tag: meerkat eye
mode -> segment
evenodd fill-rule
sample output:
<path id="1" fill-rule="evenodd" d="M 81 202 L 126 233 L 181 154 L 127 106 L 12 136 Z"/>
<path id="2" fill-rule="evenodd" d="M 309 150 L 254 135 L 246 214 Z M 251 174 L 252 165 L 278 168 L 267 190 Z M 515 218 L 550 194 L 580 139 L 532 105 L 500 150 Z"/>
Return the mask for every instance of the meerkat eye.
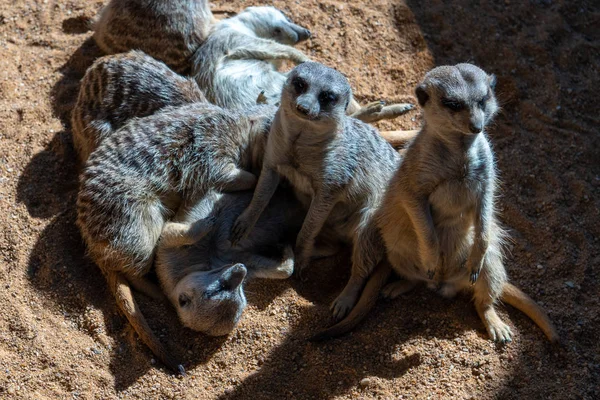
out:
<path id="1" fill-rule="evenodd" d="M 275 28 L 273 31 L 274 35 L 280 35 L 282 31 L 281 32 L 281 28 Z"/>
<path id="2" fill-rule="evenodd" d="M 485 109 L 485 104 L 486 104 L 490 97 L 489 91 L 478 103 L 478 106 L 483 109 L 484 107 Z"/>
<path id="3" fill-rule="evenodd" d="M 463 110 L 466 106 L 461 102 L 455 100 L 444 98 L 442 100 L 442 105 L 452 111 L 457 112 Z"/>
<path id="4" fill-rule="evenodd" d="M 307 84 L 302 78 L 296 77 L 294 79 L 293 77 L 292 83 L 297 93 L 302 93 L 306 90 L 307 86 Z"/>
<path id="5" fill-rule="evenodd" d="M 188 305 L 189 304 L 191 300 L 190 299 L 187 295 L 182 293 L 179 297 L 178 302 L 180 307 L 184 307 Z"/>
<path id="6" fill-rule="evenodd" d="M 338 98 L 339 97 L 335 94 L 331 92 L 326 91 L 319 94 L 319 102 L 323 104 L 331 104 L 337 102 Z"/>

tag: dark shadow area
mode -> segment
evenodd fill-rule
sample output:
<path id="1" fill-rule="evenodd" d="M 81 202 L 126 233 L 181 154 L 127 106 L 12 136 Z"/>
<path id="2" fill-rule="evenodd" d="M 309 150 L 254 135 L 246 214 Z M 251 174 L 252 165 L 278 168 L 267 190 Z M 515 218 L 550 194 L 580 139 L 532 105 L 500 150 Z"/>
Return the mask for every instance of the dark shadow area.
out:
<path id="1" fill-rule="evenodd" d="M 508 226 L 514 239 L 510 245 L 506 265 L 512 281 L 546 308 L 563 338 L 566 350 L 558 351 L 542 341 L 538 328 L 521 313 L 511 308 L 508 316 L 518 330 L 518 340 L 510 346 L 518 346 L 519 357 L 510 363 L 510 376 L 492 396 L 501 399 L 535 399 L 594 398 L 600 394 L 600 342 L 590 339 L 600 328 L 600 307 L 595 299 L 600 291 L 598 233 L 597 210 L 600 205 L 600 155 L 600 121 L 597 111 L 597 88 L 600 83 L 600 4 L 596 1 L 536 0 L 517 2 L 479 1 L 428 1 L 406 0 L 407 6 L 414 15 L 437 65 L 471 62 L 498 76 L 497 92 L 503 108 L 490 132 L 500 171 L 501 185 L 499 207 L 503 223 Z M 395 15 L 401 26 L 403 6 L 398 6 Z"/>
<path id="2" fill-rule="evenodd" d="M 77 316 L 83 315 L 89 306 L 102 310 L 107 328 L 106 334 L 115 340 L 118 347 L 106 350 L 112 353 L 110 368 L 116 380 L 115 387 L 119 391 L 128 387 L 153 367 L 152 354 L 140 341 L 118 309 L 112 295 L 108 290 L 103 275 L 94 263 L 85 256 L 85 247 L 75 223 L 76 215 L 75 206 L 78 187 L 78 173 L 75 153 L 70 130 L 70 115 L 76 101 L 81 79 L 94 60 L 102 55 L 91 37 L 83 43 L 60 69 L 62 75 L 51 91 L 53 111 L 67 129 L 57 133 L 43 151 L 34 155 L 20 177 L 17 190 L 17 200 L 25 204 L 31 216 L 37 218 L 54 218 L 38 239 L 29 257 L 28 274 L 32 285 L 57 303 L 64 306 L 73 322 L 77 323 Z M 166 347 L 183 360 L 185 354 L 193 365 L 205 362 L 219 349 L 224 339 L 212 338 L 182 328 L 173 309 L 167 304 L 158 304 L 140 294 L 135 295 L 150 325 Z M 88 23 L 83 17 L 63 20 L 63 28 L 66 33 L 81 33 Z M 96 339 L 94 331 L 89 331 L 90 335 Z"/>
<path id="3" fill-rule="evenodd" d="M 71 34 L 80 34 L 85 33 L 93 29 L 93 20 L 86 16 L 78 16 L 63 20 L 62 25 L 62 29 L 64 33 Z"/>

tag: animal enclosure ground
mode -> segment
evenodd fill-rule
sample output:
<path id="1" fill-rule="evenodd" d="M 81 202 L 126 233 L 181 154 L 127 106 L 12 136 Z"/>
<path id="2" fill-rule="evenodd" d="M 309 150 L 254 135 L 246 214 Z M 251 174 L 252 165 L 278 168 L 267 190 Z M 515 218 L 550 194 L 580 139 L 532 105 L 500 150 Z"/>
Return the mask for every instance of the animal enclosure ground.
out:
<path id="1" fill-rule="evenodd" d="M 512 280 L 546 308 L 564 340 L 563 349 L 552 349 L 536 326 L 516 309 L 500 307 L 515 334 L 515 342 L 504 348 L 491 344 L 468 297 L 445 301 L 422 288 L 394 302 L 380 301 L 369 318 L 351 335 L 322 344 L 308 343 L 305 338 L 330 323 L 328 305 L 345 283 L 349 268 L 347 256 L 312 268 L 314 280 L 304 285 L 297 281 L 252 283 L 247 288 L 250 305 L 238 329 L 229 338 L 211 339 L 182 328 L 171 308 L 139 297 L 151 326 L 184 362 L 190 376 L 180 379 L 164 371 L 119 313 L 98 269 L 84 255 L 84 247 L 74 223 L 77 176 L 68 120 L 82 74 L 98 52 L 91 41 L 87 23 L 101 7 L 102 1 L 0 0 L 0 398 L 143 398 L 238 399 L 407 398 L 600 399 L 600 284 L 600 118 L 598 112 L 600 77 L 600 7 L 596 1 L 539 0 L 522 1 L 466 0 L 276 1 L 272 3 L 313 32 L 313 38 L 299 47 L 313 58 L 337 68 L 349 77 L 358 100 L 416 101 L 412 90 L 428 69 L 439 64 L 471 61 L 498 75 L 498 94 L 504 110 L 490 131 L 503 181 L 499 203 L 501 219 L 513 235 L 506 263 Z M 379 126 L 388 129 L 410 129 L 419 126 L 418 111 Z M 215 9 L 241 10 L 254 1 L 214 1 Z"/>

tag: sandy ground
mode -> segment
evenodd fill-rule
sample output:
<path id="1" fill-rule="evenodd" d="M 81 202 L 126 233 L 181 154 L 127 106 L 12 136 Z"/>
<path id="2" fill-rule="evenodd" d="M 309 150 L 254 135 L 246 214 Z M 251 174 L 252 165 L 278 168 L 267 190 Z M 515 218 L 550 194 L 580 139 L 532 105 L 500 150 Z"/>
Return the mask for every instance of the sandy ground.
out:
<path id="1" fill-rule="evenodd" d="M 0 0 L 0 299 L 0 398 L 71 398 L 318 399 L 327 398 L 600 399 L 599 283 L 600 255 L 600 185 L 598 93 L 600 82 L 600 8 L 597 1 L 536 0 L 526 1 L 466 1 L 369 0 L 358 4 L 335 1 L 277 1 L 273 3 L 313 31 L 314 37 L 301 47 L 316 60 L 335 66 L 349 76 L 359 100 L 415 101 L 412 90 L 428 69 L 437 64 L 471 61 L 498 75 L 498 92 L 504 109 L 491 131 L 503 183 L 499 204 L 504 222 L 513 236 L 507 266 L 512 280 L 547 309 L 564 340 L 563 349 L 551 348 L 539 329 L 516 309 L 502 307 L 501 314 L 515 332 L 515 341 L 504 348 L 491 343 L 467 296 L 445 301 L 422 288 L 393 303 L 380 301 L 370 317 L 352 335 L 323 344 L 308 343 L 305 338 L 330 323 L 327 306 L 347 280 L 348 259 L 314 267 L 314 280 L 306 285 L 296 281 L 251 283 L 248 288 L 249 306 L 239 328 L 228 338 L 212 339 L 182 328 L 171 308 L 140 298 L 144 312 L 169 348 L 183 359 L 190 376 L 180 379 L 167 372 L 143 345 L 118 311 L 99 271 L 84 255 L 84 247 L 73 220 L 77 180 L 68 117 L 84 70 L 98 54 L 85 24 L 101 7 L 102 1 Z M 418 111 L 381 127 L 410 129 L 419 125 Z M 252 2 L 216 2 L 216 6 L 238 11 Z"/>

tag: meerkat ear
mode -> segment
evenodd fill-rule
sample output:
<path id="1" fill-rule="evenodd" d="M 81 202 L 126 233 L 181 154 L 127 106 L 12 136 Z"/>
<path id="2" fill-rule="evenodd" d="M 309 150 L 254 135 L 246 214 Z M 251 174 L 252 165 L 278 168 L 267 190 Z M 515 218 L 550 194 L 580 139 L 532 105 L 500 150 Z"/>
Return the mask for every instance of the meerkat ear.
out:
<path id="1" fill-rule="evenodd" d="M 426 86 L 425 84 L 421 83 L 422 84 L 418 85 L 415 91 L 416 96 L 418 100 L 420 106 L 423 107 L 429 99 L 429 94 L 427 93 Z"/>
<path id="2" fill-rule="evenodd" d="M 489 76 L 489 84 L 491 88 L 491 89 L 495 89 L 497 81 L 496 75 L 492 74 Z"/>

